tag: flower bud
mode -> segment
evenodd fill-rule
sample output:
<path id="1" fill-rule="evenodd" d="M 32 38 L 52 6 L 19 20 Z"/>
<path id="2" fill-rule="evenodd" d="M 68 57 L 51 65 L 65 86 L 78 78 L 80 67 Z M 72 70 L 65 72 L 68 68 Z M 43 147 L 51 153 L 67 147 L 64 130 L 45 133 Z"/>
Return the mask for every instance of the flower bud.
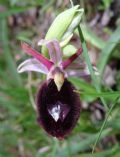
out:
<path id="1" fill-rule="evenodd" d="M 76 53 L 77 49 L 76 50 L 75 46 L 69 44 L 63 48 L 63 56 L 65 57 L 69 57 Z"/>
<path id="2" fill-rule="evenodd" d="M 56 39 L 61 42 L 62 42 L 62 46 L 65 46 L 70 40 L 75 29 L 79 24 L 81 19 L 81 17 L 84 11 L 84 9 L 79 9 L 79 5 L 77 5 L 59 14 L 53 22 L 50 27 L 45 37 L 46 40 Z M 46 47 L 44 45 L 42 48 L 42 53 L 46 56 L 48 55 L 48 51 Z M 65 44 L 64 42 L 65 40 Z"/>

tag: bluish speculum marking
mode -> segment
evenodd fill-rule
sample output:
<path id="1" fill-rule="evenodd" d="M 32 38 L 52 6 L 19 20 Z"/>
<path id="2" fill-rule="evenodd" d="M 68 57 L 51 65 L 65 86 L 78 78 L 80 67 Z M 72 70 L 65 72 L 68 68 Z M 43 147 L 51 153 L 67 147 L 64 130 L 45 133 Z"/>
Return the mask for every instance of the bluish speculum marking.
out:
<path id="1" fill-rule="evenodd" d="M 58 101 L 54 104 L 56 105 L 49 105 L 48 110 L 49 113 L 56 122 L 59 120 L 61 120 L 63 122 L 66 117 L 68 114 L 70 110 L 70 107 L 66 104 L 64 104 L 59 101 Z"/>

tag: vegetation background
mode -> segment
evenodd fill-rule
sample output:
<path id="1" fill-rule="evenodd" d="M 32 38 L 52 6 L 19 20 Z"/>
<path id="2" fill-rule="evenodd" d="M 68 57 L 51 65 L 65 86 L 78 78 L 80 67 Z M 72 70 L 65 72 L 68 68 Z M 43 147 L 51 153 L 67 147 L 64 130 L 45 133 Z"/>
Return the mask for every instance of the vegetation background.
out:
<path id="1" fill-rule="evenodd" d="M 60 141 L 47 135 L 36 122 L 36 113 L 34 109 L 34 100 L 38 85 L 42 82 L 44 76 L 34 73 L 23 74 L 19 75 L 16 70 L 17 65 L 27 58 L 28 56 L 23 53 L 20 46 L 20 42 L 23 40 L 28 42 L 36 46 L 37 41 L 44 37 L 50 25 L 56 16 L 62 11 L 70 7 L 71 7 L 69 0 L 57 0 L 59 1 L 51 0 L 0 0 L 0 157 L 70 157 L 72 156 L 77 157 L 120 157 L 120 102 L 119 98 L 120 94 L 120 8 L 120 0 L 89 0 L 72 1 L 76 4 L 80 4 L 85 9 L 85 13 L 81 25 L 83 34 L 86 41 L 91 63 L 97 65 L 100 73 L 99 77 L 93 79 L 91 83 L 79 78 L 69 78 L 81 93 L 80 96 L 82 103 L 82 110 L 80 118 L 76 127 L 66 140 Z M 72 39 L 73 44 L 79 43 L 78 36 L 76 33 Z M 86 61 L 89 65 L 89 60 L 85 58 Z M 92 154 L 92 149 L 95 152 Z M 96 85 L 95 80 L 98 81 Z M 99 92 L 96 91 L 97 88 Z"/>

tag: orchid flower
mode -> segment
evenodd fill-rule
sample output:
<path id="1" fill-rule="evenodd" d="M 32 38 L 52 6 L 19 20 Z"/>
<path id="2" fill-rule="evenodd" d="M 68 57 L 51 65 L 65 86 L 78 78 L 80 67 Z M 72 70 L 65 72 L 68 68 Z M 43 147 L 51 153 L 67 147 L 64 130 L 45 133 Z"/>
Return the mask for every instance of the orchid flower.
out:
<path id="1" fill-rule="evenodd" d="M 27 54 L 32 56 L 34 58 L 28 59 L 22 63 L 18 66 L 18 72 L 21 73 L 27 71 L 34 71 L 42 73 L 47 75 L 46 80 L 40 87 L 38 91 L 36 99 L 36 103 L 38 115 L 38 122 L 43 128 L 47 133 L 59 139 L 63 138 L 70 133 L 75 126 L 79 117 L 80 114 L 81 104 L 78 94 L 74 92 L 75 88 L 67 79 L 70 75 L 84 76 L 89 75 L 89 70 L 83 65 L 82 65 L 71 73 L 70 69 L 68 67 L 72 66 L 72 62 L 76 60 L 78 56 L 82 53 L 82 48 L 78 49 L 77 52 L 67 59 L 66 60 L 62 60 L 63 56 L 61 55 L 63 54 L 58 41 L 56 40 L 52 40 L 48 41 L 44 40 L 40 40 L 39 45 L 43 45 L 47 47 L 49 53 L 50 59 L 46 58 L 40 53 L 34 49 L 29 45 L 26 43 L 22 43 L 22 48 Z M 75 63 L 74 66 L 76 66 Z M 79 65 L 78 63 L 77 66 Z"/>

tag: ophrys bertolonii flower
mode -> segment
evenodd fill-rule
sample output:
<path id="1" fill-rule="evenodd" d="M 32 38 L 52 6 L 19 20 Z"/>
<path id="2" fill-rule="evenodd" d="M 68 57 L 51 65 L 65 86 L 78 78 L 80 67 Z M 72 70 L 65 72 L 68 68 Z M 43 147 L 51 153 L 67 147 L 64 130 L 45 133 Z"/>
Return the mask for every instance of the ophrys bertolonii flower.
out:
<path id="1" fill-rule="evenodd" d="M 80 114 L 81 104 L 78 94 L 74 92 L 75 88 L 67 79 L 70 75 L 83 76 L 89 75 L 89 72 L 85 65 L 81 65 L 83 70 L 76 68 L 78 69 L 73 71 L 68 70 L 68 67 L 72 67 L 72 63 L 82 52 L 82 48 L 78 49 L 77 52 L 67 59 L 63 61 L 62 58 L 63 58 L 62 54 L 63 54 L 58 41 L 57 40 L 53 40 L 49 41 L 41 40 L 38 45 L 46 45 L 47 48 L 49 53 L 50 59 L 46 58 L 40 53 L 34 49 L 29 45 L 26 43 L 22 43 L 22 49 L 28 54 L 33 56 L 33 58 L 29 59 L 28 59 L 19 65 L 18 70 L 19 73 L 27 71 L 34 71 L 46 74 L 47 75 L 46 79 L 40 87 L 37 94 L 36 99 L 36 103 L 38 115 L 38 122 L 48 134 L 49 134 L 60 139 L 62 139 L 72 131 L 76 124 Z"/>

